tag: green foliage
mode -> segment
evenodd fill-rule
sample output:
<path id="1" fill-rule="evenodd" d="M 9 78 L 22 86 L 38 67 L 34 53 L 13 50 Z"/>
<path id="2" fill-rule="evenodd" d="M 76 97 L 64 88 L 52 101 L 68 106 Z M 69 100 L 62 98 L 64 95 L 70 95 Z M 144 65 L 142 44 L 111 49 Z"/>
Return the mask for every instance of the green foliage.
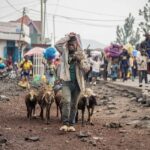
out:
<path id="1" fill-rule="evenodd" d="M 145 4 L 144 8 L 139 10 L 139 15 L 142 16 L 143 16 L 144 20 L 145 21 L 140 22 L 140 25 L 139 23 L 140 28 L 145 32 L 143 33 L 148 33 L 150 30 L 150 0 L 147 0 L 149 1 Z"/>
<path id="2" fill-rule="evenodd" d="M 140 38 L 140 31 L 138 27 L 135 32 L 134 29 L 134 25 L 133 27 L 135 19 L 130 12 L 129 16 L 125 19 L 125 22 L 123 26 L 122 27 L 118 26 L 117 25 L 116 36 L 117 34 L 116 41 L 118 43 L 124 45 L 128 43 L 132 44 L 133 45 L 137 44 L 139 42 Z"/>

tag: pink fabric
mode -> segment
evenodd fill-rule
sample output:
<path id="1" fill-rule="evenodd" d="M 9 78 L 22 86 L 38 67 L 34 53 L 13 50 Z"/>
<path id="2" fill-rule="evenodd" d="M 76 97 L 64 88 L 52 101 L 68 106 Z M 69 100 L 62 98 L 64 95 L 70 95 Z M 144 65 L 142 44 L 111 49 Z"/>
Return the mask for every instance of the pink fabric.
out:
<path id="1" fill-rule="evenodd" d="M 35 54 L 39 55 L 37 54 L 42 55 L 44 51 L 44 48 L 36 47 L 30 50 L 25 54 L 23 55 L 26 56 L 33 56 Z"/>

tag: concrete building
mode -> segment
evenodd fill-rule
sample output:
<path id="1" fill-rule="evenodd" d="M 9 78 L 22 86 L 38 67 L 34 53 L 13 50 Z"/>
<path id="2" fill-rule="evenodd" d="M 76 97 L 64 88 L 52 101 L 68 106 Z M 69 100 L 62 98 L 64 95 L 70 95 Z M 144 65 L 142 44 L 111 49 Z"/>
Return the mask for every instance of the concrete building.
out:
<path id="1" fill-rule="evenodd" d="M 37 21 L 31 20 L 26 14 L 25 16 L 20 18 L 15 21 L 12 22 L 17 22 L 21 23 L 23 20 L 23 24 L 27 25 L 29 28 L 29 33 L 31 40 L 31 45 L 34 44 L 40 44 L 41 42 L 41 34 L 42 26 L 41 21 Z"/>
<path id="2" fill-rule="evenodd" d="M 29 35 L 29 27 L 28 27 L 25 25 L 23 25 L 23 29 L 21 33 L 21 23 L 11 22 L 0 22 L 0 57 L 7 58 L 10 56 L 12 57 L 13 61 L 14 62 L 19 60 L 21 56 L 22 54 L 23 56 L 23 51 L 31 42 Z M 22 50 L 20 50 L 20 45 L 22 45 Z"/>

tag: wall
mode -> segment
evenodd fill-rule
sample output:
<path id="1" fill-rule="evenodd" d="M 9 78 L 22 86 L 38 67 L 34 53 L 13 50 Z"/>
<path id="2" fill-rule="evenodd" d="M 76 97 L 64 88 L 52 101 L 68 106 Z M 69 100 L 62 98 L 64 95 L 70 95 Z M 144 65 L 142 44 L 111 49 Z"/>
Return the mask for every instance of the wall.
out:
<path id="1" fill-rule="evenodd" d="M 0 57 L 3 57 L 4 55 L 4 47 L 6 47 L 6 41 L 2 40 L 0 40 Z"/>
<path id="2" fill-rule="evenodd" d="M 21 33 L 20 27 L 21 29 L 21 24 L 19 23 L 3 22 L 0 22 L 0 39 L 7 40 L 16 40 L 16 41 L 20 40 L 25 42 L 29 44 L 30 44 L 29 29 L 30 28 L 25 25 L 23 25 L 23 34 L 25 35 L 20 37 L 20 31 Z"/>

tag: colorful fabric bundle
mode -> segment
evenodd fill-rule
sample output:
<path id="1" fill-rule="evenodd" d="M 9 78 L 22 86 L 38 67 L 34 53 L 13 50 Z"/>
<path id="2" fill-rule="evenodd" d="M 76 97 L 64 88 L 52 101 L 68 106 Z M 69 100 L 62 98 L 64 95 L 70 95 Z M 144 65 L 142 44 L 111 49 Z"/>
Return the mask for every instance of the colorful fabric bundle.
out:
<path id="1" fill-rule="evenodd" d="M 113 58 L 119 57 L 122 52 L 122 46 L 115 44 L 111 44 L 111 45 L 105 48 L 104 49 L 105 56 L 108 58 L 112 57 Z"/>
<path id="2" fill-rule="evenodd" d="M 122 47 L 127 50 L 129 54 L 132 54 L 133 49 L 134 49 L 132 45 L 129 43 L 128 43 Z"/>
<path id="3" fill-rule="evenodd" d="M 58 53 L 56 49 L 52 47 L 48 47 L 44 52 L 44 55 L 45 59 L 50 60 L 54 59 L 58 54 Z"/>
<path id="4" fill-rule="evenodd" d="M 138 52 L 135 48 L 132 52 L 132 56 L 137 57 L 138 53 Z"/>
<path id="5" fill-rule="evenodd" d="M 6 66 L 4 63 L 0 63 L 0 69 L 4 69 Z"/>

